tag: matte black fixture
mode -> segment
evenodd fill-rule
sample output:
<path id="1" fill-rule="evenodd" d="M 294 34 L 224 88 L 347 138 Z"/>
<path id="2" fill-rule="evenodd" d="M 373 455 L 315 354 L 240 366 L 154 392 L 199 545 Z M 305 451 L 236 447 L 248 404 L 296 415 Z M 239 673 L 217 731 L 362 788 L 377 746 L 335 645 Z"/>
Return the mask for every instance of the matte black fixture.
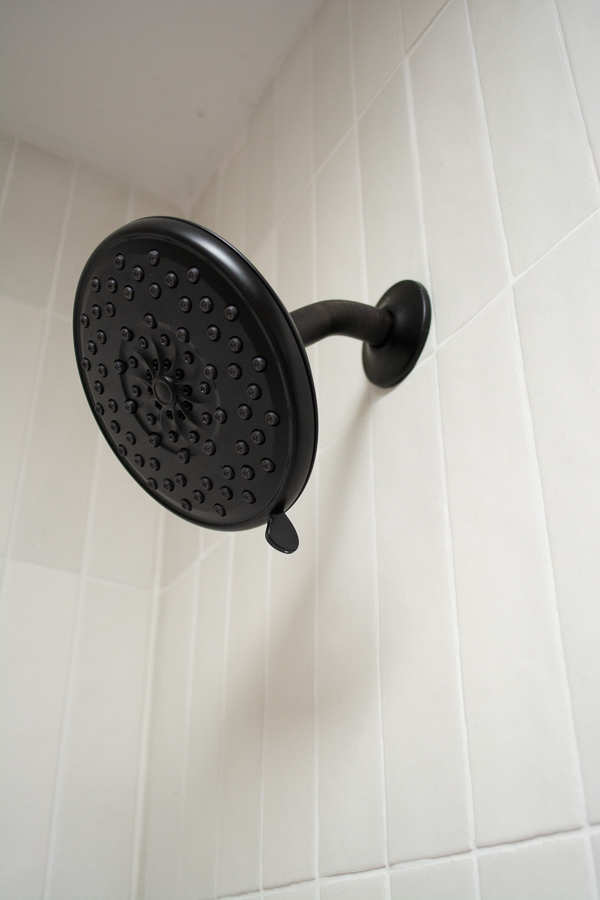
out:
<path id="1" fill-rule="evenodd" d="M 263 277 L 242 254 L 222 238 L 194 223 L 174 218 L 154 217 L 133 221 L 107 237 L 90 256 L 79 281 L 74 304 L 74 339 L 78 368 L 88 402 L 109 445 L 136 481 L 166 508 L 194 524 L 225 531 L 243 530 L 266 524 L 266 540 L 276 549 L 290 554 L 298 547 L 298 536 L 286 513 L 307 484 L 316 454 L 318 426 L 316 395 L 305 347 L 334 333 L 363 340 L 363 365 L 368 379 L 381 387 L 393 387 L 410 373 L 423 349 L 430 325 L 430 301 L 423 286 L 411 280 L 392 285 L 375 307 L 344 300 L 326 300 L 289 313 Z"/>

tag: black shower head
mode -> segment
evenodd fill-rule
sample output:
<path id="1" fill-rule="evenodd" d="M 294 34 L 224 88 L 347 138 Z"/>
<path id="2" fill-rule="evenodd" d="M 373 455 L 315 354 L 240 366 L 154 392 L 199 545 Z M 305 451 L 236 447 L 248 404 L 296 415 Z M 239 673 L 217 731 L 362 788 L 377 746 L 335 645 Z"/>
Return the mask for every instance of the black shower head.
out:
<path id="1" fill-rule="evenodd" d="M 346 333 L 389 345 L 394 343 L 393 313 L 348 302 L 340 314 L 339 301 L 328 301 L 298 311 L 297 325 L 268 284 L 246 258 L 224 240 L 200 226 L 179 219 L 153 217 L 132 222 L 107 237 L 90 256 L 79 281 L 74 307 L 74 336 L 77 361 L 86 396 L 106 440 L 136 481 L 167 509 L 198 525 L 221 530 L 243 530 L 267 523 L 267 540 L 278 549 L 291 553 L 298 545 L 297 535 L 285 514 L 306 486 L 316 453 L 318 424 L 315 391 L 304 345 L 330 333 Z M 393 372 L 391 384 L 405 376 L 417 360 L 429 326 L 429 305 L 420 292 L 416 304 L 421 309 L 417 352 L 405 348 L 401 374 Z M 348 307 L 353 327 L 340 327 L 339 317 L 348 319 Z"/>

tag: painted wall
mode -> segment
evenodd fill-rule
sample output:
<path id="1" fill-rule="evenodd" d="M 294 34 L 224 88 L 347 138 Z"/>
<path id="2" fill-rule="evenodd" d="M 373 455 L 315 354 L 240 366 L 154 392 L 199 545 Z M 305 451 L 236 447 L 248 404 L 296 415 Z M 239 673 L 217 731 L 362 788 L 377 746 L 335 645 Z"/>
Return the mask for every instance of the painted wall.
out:
<path id="1" fill-rule="evenodd" d="M 222 234 L 250 256 L 291 309 L 317 299 L 342 297 L 374 303 L 393 281 L 415 277 L 431 289 L 435 323 L 422 360 L 407 381 L 390 392 L 372 388 L 363 377 L 358 343 L 335 337 L 310 350 L 321 415 L 320 449 L 311 483 L 292 512 L 302 545 L 292 558 L 275 553 L 258 532 L 226 537 L 200 531 L 157 509 L 120 471 L 84 408 L 69 350 L 68 311 L 78 268 L 93 245 L 121 220 L 164 209 L 86 171 L 27 148 L 2 145 L 6 184 L 0 226 L 3 252 L 0 287 L 6 312 L 3 395 L 7 453 L 5 559 L 0 629 L 2 777 L 5 783 L 0 893 L 14 898 L 186 900 L 236 896 L 303 900 L 597 900 L 600 863 L 599 467 L 600 209 L 599 7 L 591 0 L 326 0 L 275 78 L 192 218 Z"/>

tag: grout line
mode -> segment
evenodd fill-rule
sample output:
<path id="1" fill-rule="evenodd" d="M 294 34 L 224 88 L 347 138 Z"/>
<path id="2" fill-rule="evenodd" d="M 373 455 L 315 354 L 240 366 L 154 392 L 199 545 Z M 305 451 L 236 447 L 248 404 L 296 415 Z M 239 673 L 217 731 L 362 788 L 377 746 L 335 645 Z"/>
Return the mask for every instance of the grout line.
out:
<path id="1" fill-rule="evenodd" d="M 550 10 L 554 23 L 557 40 L 559 45 L 567 79 L 572 97 L 572 99 L 588 158 L 588 162 L 591 167 L 596 187 L 597 195 L 600 194 L 600 174 L 597 169 L 591 142 L 573 72 L 559 11 L 555 0 L 550 0 L 549 4 Z"/>
<path id="2" fill-rule="evenodd" d="M 572 840 L 586 830 L 576 829 L 521 839 L 515 841 L 444 856 L 406 861 L 390 865 L 390 872 L 405 871 L 434 868 L 448 863 L 499 855 L 534 846 Z M 275 895 L 284 895 L 300 887 L 307 887 L 331 884 L 340 884 L 361 881 L 385 872 L 385 867 L 376 867 L 358 872 L 345 873 L 300 881 L 270 888 L 261 893 L 254 891 L 232 895 L 224 895 L 218 900 L 258 900 L 262 897 L 267 899 Z M 590 827 L 590 833 L 600 835 L 600 825 Z"/>
<path id="3" fill-rule="evenodd" d="M 509 273 L 509 304 L 517 357 L 517 375 L 521 384 L 535 495 L 540 528 L 540 536 L 543 546 L 553 603 L 554 630 L 558 645 L 558 661 L 563 684 L 563 694 L 567 715 L 567 729 L 569 734 L 571 754 L 575 772 L 576 788 L 583 822 L 589 827 L 585 797 L 582 765 L 577 738 L 573 706 L 554 573 L 547 516 L 545 506 L 532 412 L 527 384 L 514 295 L 514 286 L 518 280 L 512 272 L 507 237 L 502 215 L 487 115 L 479 71 L 470 15 L 467 4 L 465 3 L 469 33 L 476 73 L 475 84 L 479 95 L 489 160 L 495 189 L 496 202 L 500 218 L 500 232 Z M 587 851 L 588 877 L 598 898 L 598 887 L 592 855 L 591 843 L 588 839 L 586 846 Z M 571 72 L 571 87 L 582 126 L 586 139 L 587 134 Z M 578 228 L 582 226 L 581 222 L 567 234 L 563 235 L 550 250 L 536 261 L 535 265 Z M 553 0 L 555 24 L 560 39 L 562 35 L 558 13 Z M 561 46 L 564 62 L 570 74 L 568 58 L 563 38 Z M 594 173 L 597 175 L 589 141 L 587 146 Z M 583 221 L 597 214 L 596 210 Z M 527 270 L 518 276 L 522 278 Z"/>
<path id="4" fill-rule="evenodd" d="M 6 551 L 7 556 L 12 558 L 18 514 L 24 488 L 26 467 L 31 444 L 35 418 L 35 413 L 41 393 L 42 385 L 42 375 L 48 349 L 52 319 L 50 314 L 57 285 L 60 266 L 73 199 L 77 167 L 76 163 L 73 167 L 61 225 L 61 229 L 51 284 L 45 307 L 41 312 L 45 320 L 38 353 L 35 379 L 30 401 L 26 427 L 22 447 L 21 461 L 9 524 Z"/>
<path id="5" fill-rule="evenodd" d="M 53 565 L 46 563 L 42 563 L 15 555 L 10 556 L 8 555 L 0 555 L 0 561 L 13 562 L 32 567 L 45 571 L 53 573 L 62 573 L 70 575 L 77 575 L 81 570 L 75 570 Z M 92 584 L 96 584 L 119 588 L 122 587 L 147 592 L 152 590 L 152 586 L 139 584 L 132 582 L 122 581 L 92 574 L 86 574 L 86 582 Z"/>
<path id="6" fill-rule="evenodd" d="M 477 112 L 484 137 L 483 141 L 485 160 L 482 159 L 490 177 L 494 202 L 494 212 L 502 246 L 504 266 L 510 282 L 513 277 L 510 255 L 501 204 L 488 120 L 475 43 L 470 14 L 466 0 L 461 0 L 463 4 L 467 26 L 473 72 L 473 78 L 478 108 Z"/>
<path id="7" fill-rule="evenodd" d="M 381 784 L 381 806 L 383 857 L 385 864 L 385 887 L 387 900 L 391 900 L 391 886 L 389 866 L 389 847 L 386 768 L 383 705 L 380 611 L 377 529 L 377 516 L 375 492 L 375 441 L 374 412 L 371 392 L 369 398 L 369 432 L 368 439 L 370 447 L 369 474 L 370 483 L 371 511 L 373 523 L 371 549 L 373 560 L 373 606 L 376 682 L 380 774 Z M 357 188 L 360 241 L 360 249 L 363 299 L 368 299 L 368 279 L 362 167 L 361 161 L 358 128 L 354 130 L 354 145 L 357 167 Z M 357 122 L 357 101 L 355 63 L 354 57 L 352 4 L 348 2 L 349 22 L 352 98 L 355 122 Z"/>
<path id="8" fill-rule="evenodd" d="M 265 622 L 263 676 L 262 732 L 261 737 L 261 763 L 259 817 L 259 852 L 258 856 L 259 872 L 260 897 L 264 897 L 264 815 L 266 767 L 265 763 L 266 753 L 267 719 L 267 709 L 269 673 L 270 625 L 272 590 L 272 575 L 273 555 L 269 548 L 267 555 L 267 576 L 265 606 Z"/>
<path id="9" fill-rule="evenodd" d="M 445 1 L 431 20 L 409 47 L 405 51 L 407 56 L 411 55 L 420 44 L 437 22 L 446 8 L 452 0 L 445 0 Z"/>
<path id="10" fill-rule="evenodd" d="M 51 811 L 43 885 L 42 900 L 48 900 L 50 892 L 57 838 L 61 791 L 66 775 L 66 749 L 73 702 L 75 674 L 86 583 L 86 572 L 91 546 L 91 528 L 98 489 L 102 435 L 98 432 L 94 460 L 92 482 L 85 529 L 85 534 L 81 568 L 78 578 L 78 593 L 70 655 L 68 675 L 61 719 L 60 735 L 52 796 Z"/>
<path id="11" fill-rule="evenodd" d="M 458 696 L 460 709 L 460 727 L 463 750 L 463 762 L 465 782 L 465 793 L 467 826 L 471 852 L 477 849 L 476 840 L 474 802 L 472 778 L 470 763 L 468 727 L 467 722 L 461 649 L 460 630 L 453 542 L 448 485 L 447 465 L 444 435 L 439 372 L 436 354 L 434 362 L 436 385 L 436 413 L 440 448 L 444 502 L 443 514 L 444 520 L 444 533 L 448 563 L 448 581 L 449 595 L 452 611 L 452 624 Z M 475 900 L 481 900 L 481 896 L 478 867 L 475 867 Z"/>
<path id="12" fill-rule="evenodd" d="M 197 647 L 201 561 L 196 554 L 195 569 L 193 573 L 193 594 L 188 661 L 187 682 L 185 692 L 184 726 L 182 738 L 183 748 L 181 791 L 179 840 L 178 845 L 179 855 L 177 869 L 177 884 L 178 894 L 182 891 L 183 868 L 185 863 L 184 856 L 186 811 L 188 783 L 188 772 L 190 760 L 190 742 L 195 670 Z M 198 535 L 198 545 L 200 542 L 200 535 Z"/>
<path id="13" fill-rule="evenodd" d="M 476 849 L 474 803 L 464 691 L 456 583 L 451 525 L 445 445 L 444 441 L 438 361 L 437 353 L 440 347 L 436 328 L 435 341 L 436 345 L 431 356 L 434 366 L 436 390 L 436 409 L 441 459 L 441 468 L 443 499 L 444 533 L 448 563 L 448 577 L 449 597 L 452 610 L 452 627 L 455 653 L 456 675 L 460 715 L 460 728 L 463 751 L 463 762 L 466 815 L 469 841 L 472 850 Z M 426 234 L 422 176 L 417 134 L 416 117 L 410 65 L 407 60 L 406 68 L 407 100 L 411 139 L 416 162 L 417 193 L 422 224 L 425 247 L 425 261 L 430 285 L 432 280 Z M 478 868 L 475 864 L 473 873 L 475 900 L 481 900 L 481 892 Z M 432 308 L 432 319 L 435 320 Z"/>
<path id="14" fill-rule="evenodd" d="M 527 381 L 514 294 L 511 289 L 510 296 L 510 311 L 517 358 L 517 374 L 521 385 L 526 423 L 526 436 L 531 449 L 533 482 L 541 537 L 552 599 L 552 617 L 558 653 L 558 665 L 562 682 L 563 698 L 566 708 L 567 728 L 575 777 L 577 798 L 579 803 L 582 820 L 585 824 L 584 829 L 587 833 L 590 824 L 587 812 L 583 772 L 577 736 L 575 717 L 564 642 L 563 630 L 554 571 L 554 563 L 550 541 L 550 535 L 536 442 L 535 430 Z M 589 838 L 586 843 L 588 868 L 588 873 L 596 898 L 598 895 L 598 886 Z"/>
<path id="15" fill-rule="evenodd" d="M 223 780 L 226 714 L 228 657 L 229 653 L 231 607 L 233 580 L 233 569 L 235 554 L 235 533 L 230 538 L 230 548 L 228 564 L 226 602 L 223 649 L 220 728 L 218 780 L 215 831 L 215 858 L 214 881 L 214 897 L 218 898 L 218 883 L 221 806 Z"/>
<path id="16" fill-rule="evenodd" d="M 315 484 L 314 497 L 314 574 L 313 597 L 313 679 L 312 687 L 313 717 L 313 863 L 315 876 L 316 900 L 320 900 L 320 885 L 318 880 L 320 871 L 319 774 L 319 682 L 318 678 L 319 624 L 319 569 L 320 565 L 319 540 L 320 461 L 316 453 L 312 475 Z M 309 25 L 309 67 L 308 80 L 310 112 L 310 140 L 309 145 L 311 177 L 306 190 L 310 191 L 311 237 L 311 269 L 312 297 L 307 299 L 314 302 L 318 295 L 317 260 L 317 203 L 316 180 L 314 176 L 315 161 L 314 56 L 314 15 Z M 320 358 L 318 349 L 316 345 L 313 349 L 314 366 L 311 365 L 316 391 L 320 382 Z"/>
<path id="17" fill-rule="evenodd" d="M 143 703 L 140 732 L 140 749 L 138 755 L 138 776 L 136 790 L 136 805 L 133 832 L 130 889 L 130 900 L 137 900 L 141 895 L 141 875 L 144 823 L 146 804 L 146 793 L 148 785 L 153 699 L 158 636 L 158 624 L 161 592 L 160 583 L 164 538 L 166 510 L 160 509 L 158 514 L 155 559 L 154 567 L 150 617 Z"/>
<path id="18" fill-rule="evenodd" d="M 14 137 L 9 160 L 0 198 L 0 222 L 4 211 L 4 208 L 13 176 L 19 144 L 20 143 L 18 139 Z"/>

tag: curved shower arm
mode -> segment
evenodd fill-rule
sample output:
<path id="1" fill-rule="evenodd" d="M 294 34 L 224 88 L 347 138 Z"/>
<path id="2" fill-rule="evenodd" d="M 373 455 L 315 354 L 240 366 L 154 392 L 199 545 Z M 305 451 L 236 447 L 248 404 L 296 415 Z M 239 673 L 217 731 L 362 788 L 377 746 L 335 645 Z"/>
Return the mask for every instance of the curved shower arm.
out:
<path id="1" fill-rule="evenodd" d="M 355 338 L 375 347 L 379 347 L 386 343 L 391 333 L 394 321 L 393 316 L 389 309 L 378 308 L 354 301 L 332 299 L 314 303 L 293 311 L 291 315 L 305 347 L 331 335 L 341 335 Z"/>

